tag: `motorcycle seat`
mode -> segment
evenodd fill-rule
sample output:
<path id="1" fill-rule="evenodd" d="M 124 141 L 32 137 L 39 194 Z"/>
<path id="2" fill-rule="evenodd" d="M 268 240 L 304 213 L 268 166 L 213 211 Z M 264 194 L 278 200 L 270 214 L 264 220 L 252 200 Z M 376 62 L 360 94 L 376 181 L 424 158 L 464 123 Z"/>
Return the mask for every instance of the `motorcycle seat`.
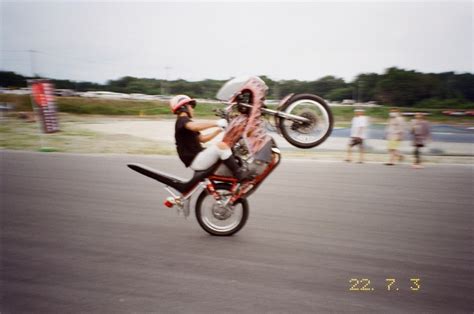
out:
<path id="1" fill-rule="evenodd" d="M 158 181 L 164 184 L 172 187 L 181 193 L 185 193 L 189 191 L 197 185 L 201 181 L 213 173 L 217 168 L 220 164 L 220 161 L 208 169 L 201 171 L 195 171 L 192 178 L 188 180 L 183 179 L 152 168 L 147 166 L 135 163 L 130 164 L 126 165 L 131 169 L 135 171 Z"/>

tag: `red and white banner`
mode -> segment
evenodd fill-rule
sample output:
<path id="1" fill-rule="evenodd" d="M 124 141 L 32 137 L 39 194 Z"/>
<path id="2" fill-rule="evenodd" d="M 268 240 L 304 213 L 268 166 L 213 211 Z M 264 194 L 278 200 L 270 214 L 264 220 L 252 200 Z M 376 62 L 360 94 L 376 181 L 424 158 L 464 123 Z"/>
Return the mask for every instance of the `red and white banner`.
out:
<path id="1" fill-rule="evenodd" d="M 29 82 L 31 87 L 32 95 L 32 99 L 38 110 L 38 112 L 41 117 L 43 128 L 44 133 L 51 133 L 59 131 L 59 125 L 57 115 L 57 111 L 55 102 L 54 97 L 54 85 L 46 80 L 31 80 Z"/>

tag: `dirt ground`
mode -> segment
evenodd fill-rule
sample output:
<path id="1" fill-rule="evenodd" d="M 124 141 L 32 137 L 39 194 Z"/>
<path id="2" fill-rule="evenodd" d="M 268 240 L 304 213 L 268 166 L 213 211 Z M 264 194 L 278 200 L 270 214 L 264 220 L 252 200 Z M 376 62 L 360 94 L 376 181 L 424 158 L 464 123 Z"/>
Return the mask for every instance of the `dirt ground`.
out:
<path id="1" fill-rule="evenodd" d="M 174 141 L 174 120 L 155 117 L 113 117 L 60 114 L 60 124 L 61 132 L 53 134 L 43 134 L 39 132 L 39 124 L 35 122 L 28 122 L 15 116 L 2 117 L 0 127 L 0 147 L 4 149 L 23 150 L 48 150 L 75 153 L 100 153 L 176 155 Z M 326 142 L 315 148 L 307 150 L 298 149 L 292 146 L 282 137 L 276 134 L 272 134 L 286 156 L 304 158 L 328 160 L 344 160 L 348 139 L 340 137 L 330 137 Z M 432 143 L 431 148 L 437 148 L 433 151 L 448 152 L 450 154 L 432 154 L 426 157 L 429 162 L 473 163 L 473 144 L 451 143 Z M 370 139 L 367 143 L 368 151 L 366 161 L 381 162 L 386 161 L 386 141 Z M 402 145 L 401 149 L 404 154 L 410 155 L 412 148 L 407 140 Z"/>

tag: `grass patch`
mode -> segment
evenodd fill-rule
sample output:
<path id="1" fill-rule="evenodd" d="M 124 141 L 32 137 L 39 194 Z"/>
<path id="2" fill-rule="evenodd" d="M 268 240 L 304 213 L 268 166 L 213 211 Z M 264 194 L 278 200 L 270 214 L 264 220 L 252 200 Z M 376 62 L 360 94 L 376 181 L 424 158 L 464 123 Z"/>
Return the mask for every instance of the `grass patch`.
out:
<path id="1" fill-rule="evenodd" d="M 174 116 L 170 111 L 168 102 L 155 101 L 115 100 L 109 99 L 70 97 L 57 97 L 56 101 L 60 112 L 84 115 L 134 116 L 144 117 L 149 116 L 159 116 L 165 118 L 174 118 Z M 427 112 L 431 114 L 428 118 L 432 122 L 451 124 L 473 124 L 474 117 L 462 116 L 449 116 L 441 114 L 444 109 L 438 108 L 403 108 L 398 108 L 403 112 L 417 112 L 415 111 Z M 0 102 L 14 103 L 16 111 L 32 111 L 30 95 L 14 95 L 0 94 Z M 336 125 L 345 125 L 350 122 L 353 116 L 355 107 L 331 107 L 335 119 Z M 370 117 L 373 123 L 384 123 L 388 118 L 390 107 L 384 106 L 382 107 L 376 107 L 366 108 L 366 115 Z M 199 103 L 195 109 L 195 116 L 202 118 L 215 118 L 214 109 L 219 108 L 223 108 L 226 106 L 219 104 Z"/>
<path id="2" fill-rule="evenodd" d="M 154 101 L 113 100 L 103 99 L 93 99 L 74 97 L 57 97 L 57 104 L 60 112 L 80 114 L 122 115 L 143 116 L 168 116 L 172 117 L 173 115 L 170 110 L 168 102 Z M 195 109 L 196 114 L 200 116 L 213 116 L 214 114 L 212 110 L 217 107 L 223 107 L 223 105 L 212 105 L 203 103 L 205 104 L 199 104 Z"/>
<path id="3" fill-rule="evenodd" d="M 461 110 L 465 109 L 468 110 L 473 110 L 474 108 L 474 102 L 470 102 L 466 100 L 462 99 L 445 99 L 429 98 L 431 99 L 426 99 L 415 104 L 416 107 L 423 108 L 435 108 L 439 109 L 448 108 L 457 110 Z"/>
<path id="4" fill-rule="evenodd" d="M 3 119 L 0 129 L 1 133 L 0 140 L 0 148 L 5 149 L 35 151 L 44 151 L 49 148 L 59 152 L 84 153 L 120 153 L 172 155 L 176 154 L 174 147 L 150 140 L 123 134 L 104 134 L 78 128 L 76 122 L 70 122 L 76 118 L 62 114 L 60 127 L 62 131 L 51 134 L 44 134 L 40 133 L 38 123 L 28 122 L 14 118 L 9 118 Z"/>
<path id="5" fill-rule="evenodd" d="M 30 95 L 24 95 L 4 94 L 0 94 L 0 102 L 12 104 L 14 105 L 14 110 L 17 111 L 30 111 L 34 110 L 32 108 Z"/>

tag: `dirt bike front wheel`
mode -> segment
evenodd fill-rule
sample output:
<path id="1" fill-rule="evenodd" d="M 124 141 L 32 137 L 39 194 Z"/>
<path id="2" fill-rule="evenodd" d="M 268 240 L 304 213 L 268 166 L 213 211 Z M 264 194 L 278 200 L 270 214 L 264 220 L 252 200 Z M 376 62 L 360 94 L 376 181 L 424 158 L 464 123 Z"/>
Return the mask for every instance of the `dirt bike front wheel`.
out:
<path id="1" fill-rule="evenodd" d="M 196 217 L 198 222 L 203 229 L 210 234 L 216 236 L 231 236 L 240 230 L 245 224 L 248 218 L 249 211 L 247 199 L 239 199 L 232 205 L 225 205 L 227 200 L 231 197 L 230 188 L 231 190 L 230 184 L 217 184 L 215 188 L 221 199 L 219 202 L 211 195 L 209 194 L 207 190 L 203 190 L 196 201 Z"/>
<path id="2" fill-rule="evenodd" d="M 291 144 L 299 148 L 307 149 L 315 147 L 321 144 L 328 138 L 332 131 L 333 125 L 333 115 L 327 103 L 321 97 L 311 94 L 299 94 L 292 97 L 280 110 L 289 115 L 306 118 L 306 121 L 300 121 L 296 119 L 288 118 L 281 116 L 279 118 L 279 127 L 284 138 Z"/>

